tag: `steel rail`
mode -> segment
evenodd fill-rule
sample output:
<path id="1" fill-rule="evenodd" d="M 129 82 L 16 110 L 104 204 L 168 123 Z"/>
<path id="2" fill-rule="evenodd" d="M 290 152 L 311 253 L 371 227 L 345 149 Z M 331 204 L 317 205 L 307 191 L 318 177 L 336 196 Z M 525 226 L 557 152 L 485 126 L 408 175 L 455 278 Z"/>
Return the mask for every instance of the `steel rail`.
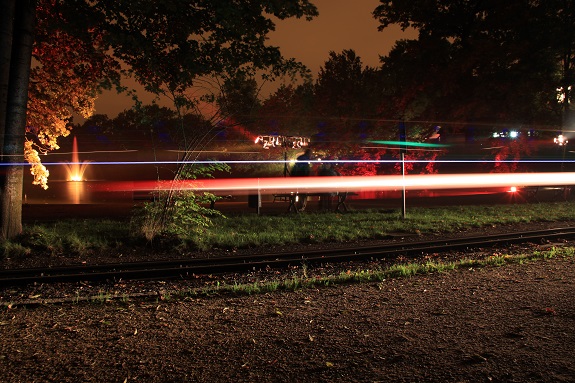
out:
<path id="1" fill-rule="evenodd" d="M 11 269 L 0 270 L 0 287 L 39 283 L 111 281 L 126 280 L 184 278 L 191 275 L 216 274 L 231 272 L 242 272 L 272 268 L 284 268 L 291 265 L 305 263 L 310 265 L 320 263 L 375 260 L 398 255 L 408 256 L 418 254 L 447 252 L 459 249 L 473 249 L 498 245 L 530 242 L 546 240 L 575 238 L 575 227 L 560 227 L 551 229 L 521 232 L 513 232 L 487 236 L 464 237 L 451 239 L 441 239 L 430 241 L 395 242 L 372 246 L 361 246 L 282 253 L 271 253 L 242 256 L 196 258 L 159 261 L 151 261 L 111 264 L 87 265 L 62 267 Z"/>

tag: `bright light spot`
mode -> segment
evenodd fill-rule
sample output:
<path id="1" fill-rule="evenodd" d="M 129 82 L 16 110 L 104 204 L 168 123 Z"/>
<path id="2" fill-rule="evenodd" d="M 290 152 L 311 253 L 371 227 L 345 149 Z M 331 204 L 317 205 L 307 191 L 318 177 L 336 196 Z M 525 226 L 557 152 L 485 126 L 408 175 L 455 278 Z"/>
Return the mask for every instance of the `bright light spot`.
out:
<path id="1" fill-rule="evenodd" d="M 261 144 L 264 149 L 268 149 L 271 147 L 283 147 L 285 148 L 290 147 L 295 149 L 304 147 L 309 146 L 310 138 L 306 137 L 283 136 L 273 135 L 260 135 L 255 139 L 255 144 L 261 143 Z"/>
<path id="2" fill-rule="evenodd" d="M 513 186 L 511 188 L 510 186 L 509 192 L 512 193 L 516 193 L 518 189 L 516 188 L 518 187 Z"/>
<path id="3" fill-rule="evenodd" d="M 566 145 L 568 142 L 567 138 L 561 134 L 561 135 L 558 136 L 554 138 L 554 143 L 559 145 L 560 146 Z"/>
<path id="4" fill-rule="evenodd" d="M 564 103 L 567 98 L 567 93 L 571 91 L 572 87 L 568 85 L 567 92 L 565 91 L 563 87 L 560 87 L 556 89 L 557 95 L 557 101 L 560 103 Z"/>
<path id="5" fill-rule="evenodd" d="M 80 163 L 79 159 L 77 141 L 76 137 L 74 137 L 73 142 L 72 158 L 72 162 L 65 164 L 68 175 L 68 181 L 83 181 L 83 176 L 87 166 L 88 166 L 88 162 L 85 161 Z"/>
<path id="6" fill-rule="evenodd" d="M 492 134 L 492 138 L 510 138 L 514 139 L 518 137 L 519 136 L 519 132 L 515 130 L 510 130 L 512 131 L 503 130 L 505 131 L 493 132 Z"/>

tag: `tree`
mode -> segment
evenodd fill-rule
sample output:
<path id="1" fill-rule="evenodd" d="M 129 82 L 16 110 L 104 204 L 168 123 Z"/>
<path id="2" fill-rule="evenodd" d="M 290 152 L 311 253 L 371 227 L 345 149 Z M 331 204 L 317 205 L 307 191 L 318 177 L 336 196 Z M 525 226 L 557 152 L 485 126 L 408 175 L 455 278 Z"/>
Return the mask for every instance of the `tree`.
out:
<path id="1" fill-rule="evenodd" d="M 91 133 L 96 134 L 102 135 L 102 138 L 109 134 L 113 136 L 114 130 L 114 121 L 105 114 L 93 114 L 82 123 L 84 124 L 78 126 Z"/>
<path id="2" fill-rule="evenodd" d="M 6 81 L 9 91 L 8 96 L 2 107 L 3 134 L 4 140 L 2 161 L 6 171 L 3 175 L 1 188 L 2 208 L 1 231 L 4 238 L 11 237 L 21 232 L 21 211 L 23 172 L 22 161 L 29 161 L 34 183 L 46 188 L 48 173 L 39 158 L 39 153 L 59 148 L 56 139 L 69 134 L 68 124 L 72 111 L 87 115 L 92 111 L 94 98 L 105 74 L 114 70 L 103 51 L 101 36 L 95 31 L 85 32 L 90 24 L 83 25 L 74 35 L 70 34 L 66 22 L 56 22 L 60 15 L 54 8 L 54 3 L 48 0 L 18 2 L 13 15 L 14 24 L 12 30 L 8 28 L 2 30 L 2 42 L 10 45 L 12 54 L 8 63 L 10 74 Z"/>
<path id="3" fill-rule="evenodd" d="M 444 112 L 437 109 L 438 100 L 442 94 L 452 93 L 451 87 L 456 83 L 443 77 L 449 74 L 445 69 L 450 57 L 450 45 L 441 39 L 427 38 L 420 37 L 420 41 L 410 40 L 398 41 L 388 55 L 381 58 L 382 67 L 380 71 L 381 81 L 385 94 L 382 100 L 385 104 L 380 106 L 379 114 L 381 118 L 397 120 L 408 120 L 425 116 L 429 118 L 434 118 Z M 432 103 L 436 108 L 429 108 Z M 446 81 L 438 81 L 442 78 Z"/>
<path id="4" fill-rule="evenodd" d="M 111 135 L 115 135 L 125 138 L 133 137 L 139 134 L 146 137 L 143 141 L 147 140 L 149 146 L 153 145 L 154 138 L 161 132 L 168 132 L 172 134 L 177 130 L 179 126 L 177 113 L 173 110 L 166 107 L 161 107 L 158 105 L 155 104 L 151 105 L 139 105 L 131 109 L 119 113 L 117 117 L 113 119 L 112 123 L 114 127 L 110 132 Z M 142 142 L 138 145 L 147 145 L 143 142 Z"/>
<path id="5" fill-rule="evenodd" d="M 259 91 L 257 81 L 253 78 L 248 78 L 242 73 L 237 76 L 238 77 L 226 79 L 222 87 L 220 95 L 216 99 L 222 114 L 228 117 L 232 117 L 236 120 L 241 123 L 252 120 L 257 111 L 260 106 L 260 102 L 258 96 Z"/>
<path id="6" fill-rule="evenodd" d="M 6 106 L 1 109 L 5 113 L 0 117 L 5 120 L 4 131 L 0 132 L 4 138 L 2 153 L 2 162 L 4 166 L 0 183 L 1 191 L 1 232 L 2 238 L 11 237 L 21 232 L 23 165 L 24 135 L 26 124 L 26 115 L 28 96 L 28 89 L 35 23 L 35 0 L 24 0 L 10 3 L 2 2 L 9 9 L 8 15 L 4 16 L 8 21 L 13 20 L 13 29 L 7 28 L 2 29 L 3 36 L 0 40 L 4 45 L 0 48 L 10 50 L 9 63 L 5 59 L 8 54 L 4 53 L 2 65 L 9 65 L 9 77 L 2 79 L 3 87 L 7 85 Z"/>
<path id="7" fill-rule="evenodd" d="M 116 58 L 127 64 L 138 81 L 149 91 L 172 98 L 177 107 L 197 101 L 201 91 L 209 94 L 214 87 L 223 82 L 218 79 L 236 78 L 239 73 L 251 78 L 261 69 L 277 75 L 288 70 L 298 70 L 303 67 L 294 61 L 283 59 L 278 48 L 266 45 L 266 35 L 275 28 L 268 14 L 283 19 L 291 17 L 314 17 L 318 10 L 307 0 L 294 0 L 279 2 L 271 0 L 251 0 L 238 2 L 213 2 L 198 0 L 175 0 L 160 2 L 141 0 L 135 3 L 119 1 L 115 2 L 101 1 L 89 2 L 89 10 L 102 19 L 102 27 L 108 31 L 107 37 Z M 194 85 L 197 91 L 191 99 L 187 93 Z"/>
<path id="8" fill-rule="evenodd" d="M 0 132 L 4 133 L 6 126 L 6 114 L 10 73 L 10 66 L 12 50 L 15 5 L 15 1 L 11 0 L 2 0 L 1 6 L 2 12 L 0 20 L 0 118 Z M 3 151 L 4 134 L 0 134 L 0 155 Z"/>
<path id="9" fill-rule="evenodd" d="M 261 128 L 265 130 L 259 134 L 278 134 L 286 136 L 298 136 L 300 135 L 309 136 L 315 133 L 315 120 L 312 116 L 314 95 L 312 81 L 307 81 L 297 86 L 290 84 L 287 85 L 283 84 L 263 102 L 262 106 L 258 114 Z"/>
<path id="10" fill-rule="evenodd" d="M 379 87 L 380 82 L 375 69 L 363 66 L 361 59 L 353 50 L 345 50 L 340 53 L 330 52 L 329 57 L 320 71 L 314 87 L 315 111 L 324 119 L 319 123 L 320 131 L 315 138 L 319 142 L 314 146 L 325 155 L 336 156 L 342 159 L 353 159 L 360 160 L 369 158 L 374 159 L 379 158 L 379 151 L 367 151 L 361 148 L 364 142 L 375 133 L 372 117 L 375 115 L 377 105 L 381 102 L 379 99 L 381 95 Z M 375 171 L 373 166 L 359 163 L 342 167 L 344 174 L 371 174 Z"/>
<path id="11" fill-rule="evenodd" d="M 218 119 L 217 127 L 220 131 L 216 134 L 221 134 L 226 136 L 235 134 L 241 138 L 253 141 L 254 133 L 250 132 L 257 128 L 256 117 L 261 104 L 258 97 L 259 91 L 257 81 L 251 77 L 246 77 L 244 73 L 239 73 L 236 77 L 226 79 L 222 85 L 219 95 L 216 97 L 217 113 L 216 115 Z"/>
<path id="12" fill-rule="evenodd" d="M 549 41 L 549 46 L 552 48 L 547 51 L 554 53 L 553 57 L 559 62 L 560 68 L 557 84 L 557 100 L 561 108 L 561 115 L 563 128 L 573 124 L 571 113 L 571 105 L 574 97 L 573 88 L 575 84 L 575 1 L 569 0 L 554 0 L 546 2 L 540 2 L 538 9 L 542 20 L 541 29 L 548 32 L 552 37 Z"/>
<path id="13" fill-rule="evenodd" d="M 102 32 L 88 24 L 79 25 L 77 21 L 60 20 L 60 12 L 52 0 L 40 0 L 36 9 L 38 22 L 35 32 L 33 59 L 30 78 L 28 110 L 24 156 L 31 165 L 31 171 L 34 176 L 33 183 L 47 190 L 49 173 L 41 163 L 38 154 L 59 149 L 58 138 L 69 136 L 73 112 L 88 118 L 94 111 L 94 103 L 100 89 L 110 87 L 110 82 L 119 82 L 119 65 L 107 54 Z"/>
<path id="14" fill-rule="evenodd" d="M 394 23 L 404 28 L 415 28 L 419 33 L 418 39 L 399 42 L 387 57 L 382 58 L 382 70 L 402 119 L 441 123 L 445 129 L 448 124 L 453 132 L 479 124 L 491 128 L 501 124 L 527 125 L 533 127 L 543 126 L 542 135 L 551 127 L 568 123 L 574 70 L 575 22 L 575 2 L 568 0 L 547 1 L 513 0 L 503 2 L 472 0 L 394 2 L 382 0 L 373 14 L 380 22 L 380 30 Z M 529 140 L 518 140 L 506 140 L 495 159 L 512 158 L 530 154 L 532 150 Z M 423 122 L 417 127 L 425 128 Z"/>
<path id="15" fill-rule="evenodd" d="M 362 105 L 364 84 L 363 81 L 363 66 L 361 60 L 353 50 L 345 50 L 340 54 L 330 51 L 328 59 L 320 69 L 315 86 L 316 109 L 324 116 L 343 118 L 349 118 L 361 116 L 363 111 Z"/>
<path id="16" fill-rule="evenodd" d="M 419 39 L 399 43 L 383 61 L 383 71 L 390 70 L 386 77 L 393 78 L 396 73 L 412 72 L 416 79 L 396 86 L 413 95 L 403 101 L 403 106 L 415 105 L 416 118 L 432 118 L 439 115 L 444 119 L 459 121 L 489 120 L 493 122 L 517 122 L 548 123 L 553 120 L 552 110 L 557 108 L 553 101 L 558 66 L 556 56 L 551 49 L 555 32 L 549 28 L 550 13 L 542 12 L 543 2 L 520 0 L 500 2 L 494 0 L 448 1 L 429 1 L 418 0 L 409 2 L 382 1 L 373 14 L 381 22 L 380 30 L 392 24 L 398 24 L 403 28 L 415 28 L 419 33 Z"/>
<path id="17" fill-rule="evenodd" d="M 59 0 L 41 0 L 38 9 L 41 30 L 37 30 L 38 36 L 45 36 L 34 48 L 51 47 L 39 59 L 49 63 L 54 54 L 58 57 L 53 61 L 56 65 L 43 74 L 41 65 L 36 73 L 42 79 L 76 81 L 86 74 L 90 76 L 81 93 L 68 100 L 68 107 L 89 111 L 91 102 L 100 88 L 117 82 L 120 64 L 150 91 L 171 97 L 178 108 L 196 106 L 202 96 L 208 93 L 215 77 L 232 77 L 239 72 L 249 74 L 264 70 L 273 76 L 289 71 L 302 70 L 302 65 L 282 57 L 278 48 L 266 45 L 266 35 L 275 28 L 271 16 L 281 19 L 292 17 L 305 17 L 309 19 L 318 14 L 316 8 L 307 0 L 247 0 L 240 3 L 197 0 L 172 0 L 159 2 L 150 0 L 125 1 Z M 14 20 L 14 29 L 2 26 L 2 74 L 7 61 L 6 48 L 12 47 L 9 63 L 11 69 L 8 79 L 2 78 L 2 90 L 8 84 L 7 108 L 2 117 L 6 122 L 3 162 L 7 164 L 5 181 L 2 185 L 2 236 L 11 237 L 21 232 L 22 168 L 13 164 L 23 161 L 24 139 L 27 94 L 33 43 L 36 2 L 31 0 L 18 1 L 3 0 L 3 20 Z M 39 114 L 55 116 L 59 121 L 43 121 L 41 125 L 31 125 L 37 147 L 48 150 L 56 148 L 53 136 L 67 134 L 61 123 L 67 115 L 59 108 L 49 109 L 50 103 L 62 96 L 62 89 L 57 87 L 46 93 L 39 92 L 35 99 L 44 109 L 38 108 Z M 74 67 L 72 71 L 66 70 L 67 64 L 75 62 L 76 57 L 69 61 L 61 59 L 69 54 L 76 54 L 79 49 L 82 64 Z M 29 160 L 40 167 L 38 159 L 28 144 L 27 155 Z M 193 86 L 207 91 L 202 94 L 188 94 Z M 71 42 L 74 49 L 65 52 L 65 45 Z M 84 60 L 93 52 L 91 66 Z M 37 181 L 42 183 L 45 175 L 39 174 Z M 9 9 L 16 4 L 13 18 Z M 57 79 L 51 78 L 55 74 L 62 77 Z M 45 169 L 35 167 L 41 172 Z"/>

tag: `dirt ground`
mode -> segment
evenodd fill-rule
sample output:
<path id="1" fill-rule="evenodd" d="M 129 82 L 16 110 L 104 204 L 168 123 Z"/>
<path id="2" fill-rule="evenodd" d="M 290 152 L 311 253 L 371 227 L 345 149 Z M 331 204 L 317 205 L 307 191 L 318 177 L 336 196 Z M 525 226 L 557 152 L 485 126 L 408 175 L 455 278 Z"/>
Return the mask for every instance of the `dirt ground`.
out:
<path id="1" fill-rule="evenodd" d="M 0 314 L 0 380 L 4 382 L 459 382 L 575 382 L 575 261 L 571 259 L 554 259 L 518 265 L 465 270 L 379 282 L 249 296 L 216 296 L 190 299 L 48 305 L 4 309 Z"/>

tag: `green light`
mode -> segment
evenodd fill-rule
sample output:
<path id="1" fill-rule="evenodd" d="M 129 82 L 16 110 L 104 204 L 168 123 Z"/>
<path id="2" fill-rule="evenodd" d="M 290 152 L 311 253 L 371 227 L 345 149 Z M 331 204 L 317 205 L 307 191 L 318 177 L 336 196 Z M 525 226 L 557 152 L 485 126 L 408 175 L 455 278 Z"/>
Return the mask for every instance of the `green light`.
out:
<path id="1" fill-rule="evenodd" d="M 369 141 L 369 142 L 377 144 L 388 145 L 393 145 L 409 147 L 417 147 L 438 148 L 447 147 L 450 145 L 442 144 L 425 143 L 415 142 L 391 141 L 382 141 L 377 140 L 373 141 Z"/>

